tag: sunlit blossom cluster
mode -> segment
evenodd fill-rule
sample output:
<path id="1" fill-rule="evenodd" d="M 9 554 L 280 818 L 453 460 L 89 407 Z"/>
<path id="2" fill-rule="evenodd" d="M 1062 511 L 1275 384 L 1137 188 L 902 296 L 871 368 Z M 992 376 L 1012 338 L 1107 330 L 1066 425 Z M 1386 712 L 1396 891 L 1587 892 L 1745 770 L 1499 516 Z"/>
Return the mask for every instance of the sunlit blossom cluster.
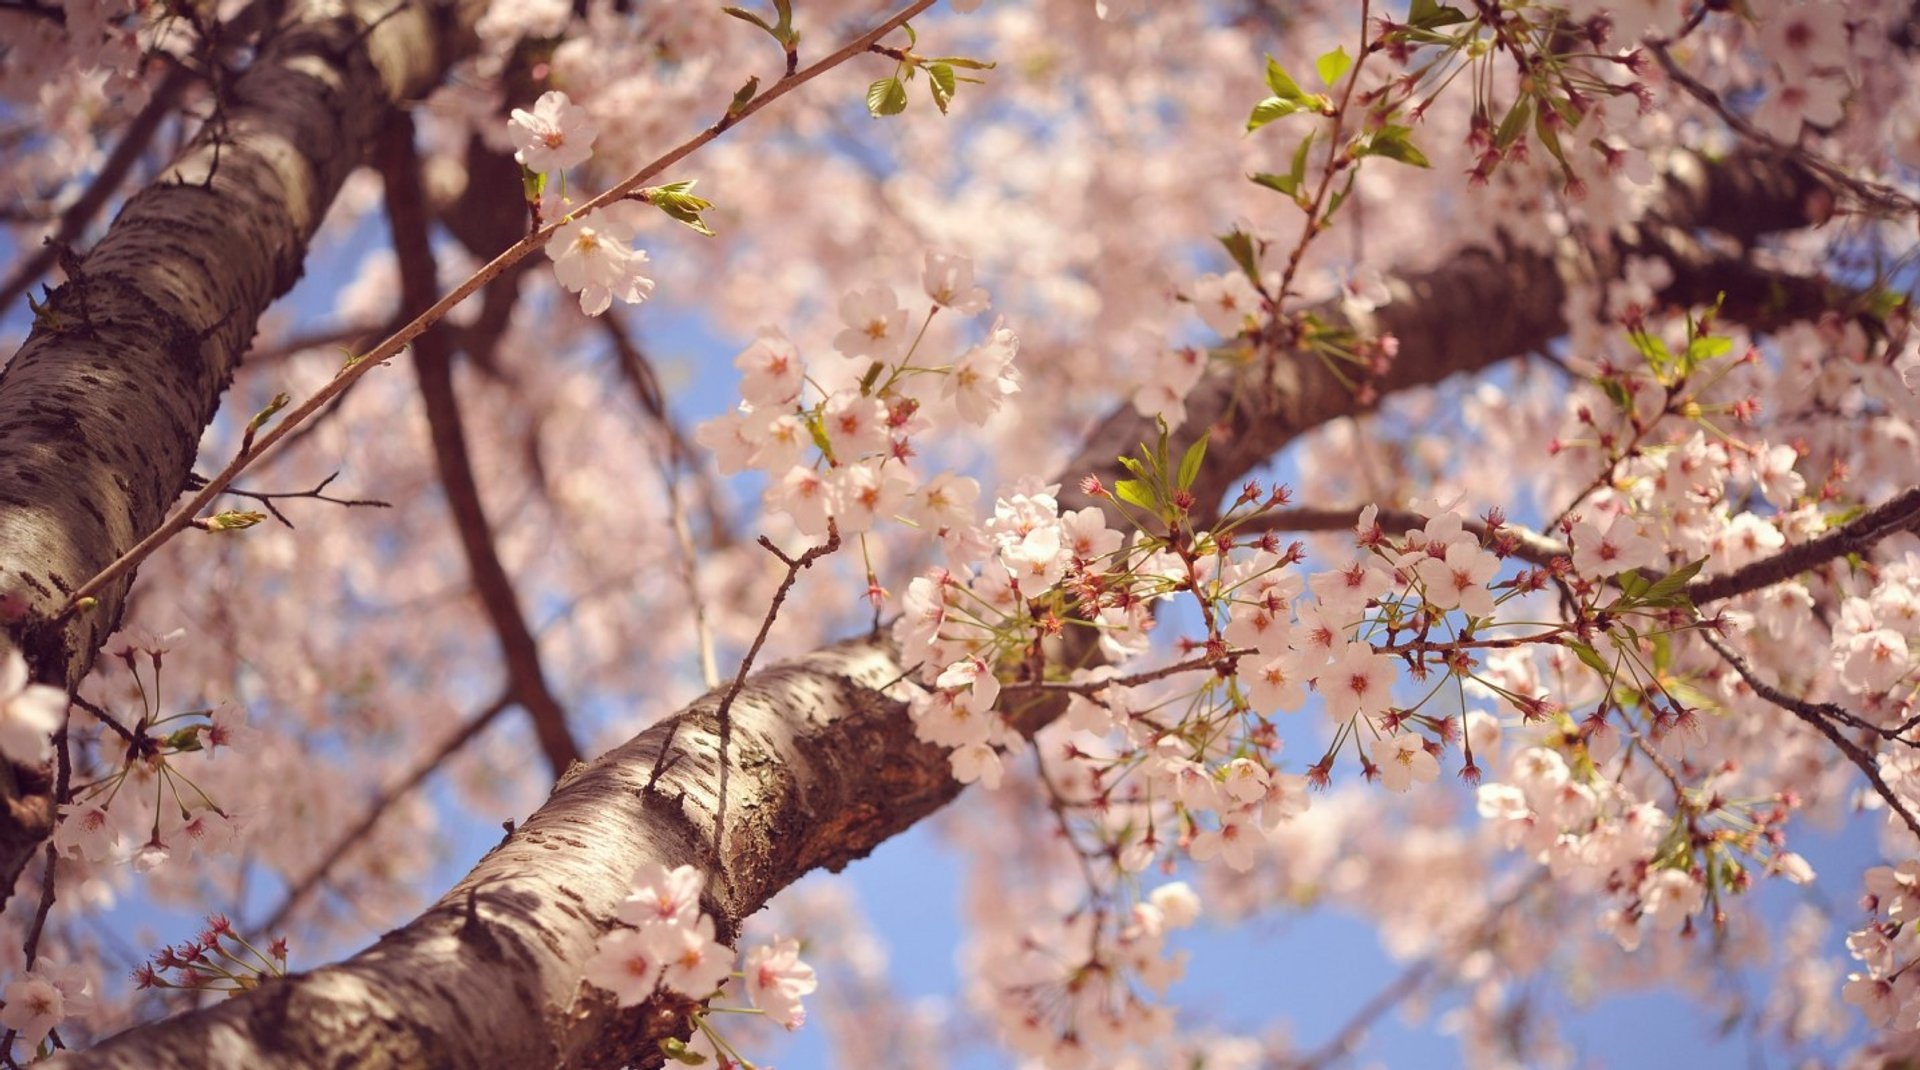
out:
<path id="1" fill-rule="evenodd" d="M 896 516 L 942 538 L 972 524 L 979 491 L 977 480 L 947 473 L 925 474 L 915 462 L 917 440 L 945 425 L 985 423 L 1019 387 L 1017 336 L 1001 321 L 995 321 L 982 341 L 944 362 L 919 350 L 929 324 L 945 309 L 963 315 L 983 313 L 988 303 L 966 258 L 929 253 L 923 281 L 930 302 L 924 313 L 912 317 L 892 288 L 882 285 L 846 293 L 838 305 L 843 325 L 832 341 L 838 355 L 811 369 L 794 344 L 778 330 L 767 329 L 735 359 L 743 401 L 733 411 L 701 425 L 696 434 L 727 474 L 751 468 L 766 474 L 765 507 L 788 516 L 803 535 L 824 536 L 831 522 L 842 535 L 860 535 Z"/>
<path id="2" fill-rule="evenodd" d="M 734 974 L 734 952 L 716 940 L 714 919 L 699 906 L 705 877 L 689 864 L 669 870 L 656 863 L 645 863 L 634 873 L 631 892 L 616 911 L 620 924 L 603 935 L 585 966 L 582 980 L 611 994 L 619 1007 L 634 1006 L 663 989 L 703 1003 L 719 994 Z M 779 938 L 749 950 L 740 976 L 752 1005 L 773 1022 L 792 1031 L 806 1020 L 802 999 L 818 987 L 814 970 L 799 958 L 799 942 L 792 938 Z M 723 1044 L 702 1014 L 699 1028 L 710 1046 Z"/>

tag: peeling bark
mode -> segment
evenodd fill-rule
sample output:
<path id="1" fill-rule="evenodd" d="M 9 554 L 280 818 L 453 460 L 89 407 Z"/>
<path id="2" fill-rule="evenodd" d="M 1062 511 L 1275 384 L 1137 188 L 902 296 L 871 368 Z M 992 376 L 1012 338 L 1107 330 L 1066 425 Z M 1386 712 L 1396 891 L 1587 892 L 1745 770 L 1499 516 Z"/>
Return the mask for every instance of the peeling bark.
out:
<path id="1" fill-rule="evenodd" d="M 958 796 L 944 750 L 917 741 L 903 705 L 913 688 L 889 641 L 853 639 L 755 674 L 732 707 L 724 834 L 717 843 L 713 831 L 720 800 L 716 693 L 562 780 L 548 801 L 425 914 L 346 962 L 275 982 L 213 1008 L 139 1028 L 49 1063 L 53 1068 L 430 1067 L 550 1066 L 603 1068 L 662 1065 L 659 1039 L 685 1033 L 688 1001 L 665 995 L 623 1012 L 579 981 L 583 963 L 627 892 L 630 875 L 641 862 L 696 865 L 707 875 L 706 910 L 730 943 L 745 918 L 812 868 L 838 870 Z M 1396 332 L 1403 344 L 1382 393 L 1426 384 L 1533 350 L 1564 333 L 1562 265 L 1552 256 L 1510 249 L 1470 251 L 1442 270 L 1391 281 L 1395 302 L 1380 311 L 1376 328 Z M 1188 438 L 1213 425 L 1229 432 L 1209 450 L 1203 490 L 1218 495 L 1302 432 L 1359 409 L 1352 393 L 1314 360 L 1290 355 L 1232 377 L 1217 374 L 1190 397 Z M 1746 198 L 1738 208 L 1684 186 L 1671 199 L 1666 222 L 1678 228 L 1708 209 L 1749 235 L 1807 225 L 1810 183 L 1751 161 L 1739 164 L 1779 182 L 1699 178 Z M 1152 432 L 1130 409 L 1107 420 L 1061 477 L 1117 478 L 1115 458 Z M 1672 299 L 1685 300 L 1727 263 L 1677 264 Z M 1032 732 L 1052 716 L 1043 712 L 1021 725 Z"/>
<path id="2" fill-rule="evenodd" d="M 70 594 L 158 525 L 185 485 L 199 443 L 267 305 L 299 279 L 309 242 L 349 172 L 361 162 L 390 103 L 420 96 L 468 46 L 481 4 L 468 0 L 392 4 L 391 0 L 315 0 L 295 20 L 270 32 L 260 57 L 236 83 L 214 119 L 153 185 L 129 199 L 108 232 L 86 256 L 71 260 L 70 278 L 51 293 L 31 335 L 0 376 L 0 603 L 8 636 L 25 652 L 37 680 L 72 689 L 90 672 L 99 647 L 120 624 L 131 574 L 108 587 L 93 608 L 57 617 Z M 0 907 L 31 854 L 51 831 L 52 807 L 42 775 L 18 768 L 0 784 Z"/>

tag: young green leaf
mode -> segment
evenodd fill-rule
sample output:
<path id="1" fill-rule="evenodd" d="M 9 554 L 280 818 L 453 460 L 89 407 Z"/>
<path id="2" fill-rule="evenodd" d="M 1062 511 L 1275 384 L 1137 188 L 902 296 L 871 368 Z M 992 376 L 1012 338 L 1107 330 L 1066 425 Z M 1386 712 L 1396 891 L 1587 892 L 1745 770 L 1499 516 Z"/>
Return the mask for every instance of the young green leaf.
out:
<path id="1" fill-rule="evenodd" d="M 1237 228 L 1217 238 L 1226 249 L 1233 260 L 1250 279 L 1258 282 L 1258 258 L 1253 239 L 1248 233 Z M 1255 175 L 1254 180 L 1259 181 L 1259 177 Z"/>
<path id="2" fill-rule="evenodd" d="M 1330 87 L 1335 86 L 1352 66 L 1352 60 L 1342 45 L 1335 49 L 1320 56 L 1315 62 L 1316 71 L 1324 83 Z"/>
<path id="3" fill-rule="evenodd" d="M 1605 677 L 1611 677 L 1613 672 L 1595 648 L 1584 642 L 1577 640 L 1565 640 L 1566 644 L 1576 655 L 1581 662 Z"/>
<path id="4" fill-rule="evenodd" d="M 1678 568 L 1651 584 L 1640 597 L 1646 605 L 1670 608 L 1692 605 L 1686 593 L 1687 585 L 1701 570 L 1708 558 L 1703 557 Z"/>
<path id="5" fill-rule="evenodd" d="M 1292 176 L 1268 172 L 1259 172 L 1248 176 L 1255 183 L 1274 190 L 1292 198 L 1298 196 L 1299 180 Z"/>
<path id="6" fill-rule="evenodd" d="M 1267 56 L 1266 80 L 1274 95 L 1283 100 L 1302 103 L 1309 98 L 1278 62 L 1272 56 Z"/>
<path id="7" fill-rule="evenodd" d="M 1468 17 L 1458 9 L 1440 4 L 1435 0 L 1412 0 L 1408 18 L 1408 24 L 1419 29 L 1430 30 L 1467 21 Z"/>
<path id="8" fill-rule="evenodd" d="M 897 78 L 890 77 L 872 83 L 866 96 L 866 102 L 871 115 L 877 118 L 901 113 L 907 105 L 907 96 L 904 84 Z"/>
<path id="9" fill-rule="evenodd" d="M 1262 100 L 1255 105 L 1247 122 L 1246 128 L 1248 132 L 1254 131 L 1272 122 L 1301 110 L 1299 103 L 1277 97 L 1269 97 Z"/>
<path id="10" fill-rule="evenodd" d="M 728 119 L 737 118 L 751 102 L 757 93 L 759 79 L 757 75 L 750 77 L 732 97 L 726 113 Z"/>
<path id="11" fill-rule="evenodd" d="M 946 114 L 956 88 L 956 78 L 951 66 L 937 62 L 928 64 L 926 68 L 929 79 L 929 84 L 934 102 L 942 114 Z"/>
<path id="12" fill-rule="evenodd" d="M 1157 506 L 1151 486 L 1143 480 L 1117 480 L 1114 489 L 1115 496 L 1123 501 L 1148 510 L 1157 511 Z"/>
<path id="13" fill-rule="evenodd" d="M 1416 167 L 1427 168 L 1431 166 L 1428 159 L 1409 139 L 1411 132 L 1408 127 L 1388 124 L 1373 134 L 1364 154 L 1383 157 Z"/>
<path id="14" fill-rule="evenodd" d="M 1206 452 L 1209 436 L 1204 434 L 1189 446 L 1184 454 L 1178 471 L 1177 488 L 1183 490 L 1190 488 L 1198 474 Z"/>

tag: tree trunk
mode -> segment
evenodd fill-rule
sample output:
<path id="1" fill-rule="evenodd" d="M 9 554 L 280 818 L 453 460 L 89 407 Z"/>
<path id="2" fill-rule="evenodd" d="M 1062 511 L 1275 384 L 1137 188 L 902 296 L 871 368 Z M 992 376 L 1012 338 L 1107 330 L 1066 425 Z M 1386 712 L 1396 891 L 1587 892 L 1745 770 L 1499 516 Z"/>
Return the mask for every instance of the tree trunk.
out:
<path id="1" fill-rule="evenodd" d="M 348 174 L 362 162 L 389 107 L 427 92 L 471 45 L 471 28 L 484 4 L 469 0 L 394 5 L 390 0 L 314 0 L 285 25 L 267 31 L 259 58 L 216 103 L 214 116 L 178 160 L 148 188 L 129 199 L 106 235 L 85 257 L 70 258 L 70 278 L 50 294 L 27 341 L 0 377 L 0 621 L 42 682 L 74 689 L 90 670 L 101 644 L 120 624 L 131 574 L 107 586 L 94 607 L 58 617 L 71 593 L 156 528 L 187 483 L 200 437 L 252 339 L 262 311 L 299 278 L 310 241 Z M 53 806 L 46 774 L 0 763 L 0 908 L 32 852 L 52 830 Z"/>

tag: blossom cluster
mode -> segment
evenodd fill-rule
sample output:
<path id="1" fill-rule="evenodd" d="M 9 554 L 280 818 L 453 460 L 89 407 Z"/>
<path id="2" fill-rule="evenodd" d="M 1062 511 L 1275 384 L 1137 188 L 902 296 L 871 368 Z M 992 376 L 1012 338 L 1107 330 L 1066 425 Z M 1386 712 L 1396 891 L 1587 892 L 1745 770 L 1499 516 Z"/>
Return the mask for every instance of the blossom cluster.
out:
<path id="1" fill-rule="evenodd" d="M 38 1049 L 51 1030 L 67 1019 L 84 1017 L 94 1010 L 95 994 L 89 971 L 77 964 L 61 965 L 43 962 L 35 968 L 18 974 L 9 981 L 0 995 L 5 1005 L 0 1008 L 0 1027 L 17 1032 L 29 1051 Z"/>
<path id="2" fill-rule="evenodd" d="M 690 864 L 671 869 L 649 861 L 635 872 L 630 893 L 616 912 L 622 924 L 602 937 L 584 968 L 583 981 L 611 993 L 619 1006 L 634 1006 L 663 989 L 701 1002 L 715 996 L 733 973 L 734 953 L 715 939 L 714 919 L 699 908 L 704 876 Z M 801 1000 L 818 986 L 813 969 L 799 959 L 799 941 L 785 937 L 748 952 L 743 979 L 749 999 L 766 1017 L 788 1029 L 797 1029 L 806 1017 Z"/>
<path id="3" fill-rule="evenodd" d="M 197 853 L 216 853 L 234 844 L 245 817 L 231 805 L 218 804 L 201 781 L 208 763 L 227 750 L 249 750 L 255 731 L 247 725 L 247 710 L 230 704 L 167 714 L 151 707 L 150 696 L 157 696 L 166 654 L 183 633 L 123 642 L 115 653 L 134 677 L 144 708 L 130 726 L 114 724 L 115 731 L 103 734 L 104 771 L 76 789 L 60 806 L 53 844 L 62 857 L 98 864 L 129 862 L 140 872 L 149 872 L 169 863 L 185 863 Z M 141 682 L 143 665 L 151 675 L 151 691 Z"/>
<path id="4" fill-rule="evenodd" d="M 1911 968 L 1920 960 L 1920 927 L 1913 924 L 1920 915 L 1920 861 L 1908 860 L 1895 865 L 1870 868 L 1865 875 L 1865 904 L 1876 920 L 1849 935 L 1846 945 L 1853 958 L 1861 963 L 1864 972 L 1851 973 L 1843 989 L 1843 999 L 1859 1008 L 1873 1027 L 1905 1033 L 1920 1031 L 1920 972 Z"/>
<path id="5" fill-rule="evenodd" d="M 971 316 L 988 308 L 986 291 L 974 285 L 972 264 L 963 257 L 928 254 L 923 285 L 932 303 L 917 330 L 909 332 L 910 316 L 893 289 L 883 285 L 845 294 L 838 308 L 845 326 L 832 339 L 839 358 L 810 368 L 794 343 L 776 329 L 767 329 L 735 359 L 743 399 L 736 409 L 698 427 L 697 439 L 714 452 L 725 474 L 751 468 L 767 475 L 767 511 L 787 514 L 802 534 L 824 536 L 831 521 L 843 535 L 864 533 L 897 515 L 935 535 L 969 527 L 980 488 L 973 478 L 942 473 L 922 481 L 913 462 L 916 438 L 935 428 L 935 395 L 922 384 L 939 382 L 938 400 L 960 421 L 977 425 L 987 421 L 1019 387 L 1016 335 L 997 320 L 982 341 L 945 363 L 927 362 L 918 350 L 930 324 L 943 309 Z"/>
<path id="6" fill-rule="evenodd" d="M 637 228 L 629 204 L 624 202 L 563 220 L 548 242 L 545 249 L 554 266 L 556 280 L 568 291 L 578 294 L 582 312 L 593 317 L 605 312 L 615 298 L 632 305 L 646 301 L 655 286 L 646 273 L 650 261 L 646 252 L 631 245 Z M 589 158 L 599 129 L 582 107 L 573 103 L 565 92 L 554 90 L 543 93 L 531 110 L 513 109 L 507 127 L 515 150 L 515 159 L 528 171 L 544 177 L 581 165 Z"/>
<path id="7" fill-rule="evenodd" d="M 1140 989 L 1159 997 L 1184 974 L 1186 952 L 1170 953 L 1166 946 L 1167 934 L 1195 923 L 1201 912 L 1200 899 L 1184 881 L 1159 886 L 1124 912 L 1110 917 L 1084 910 L 1061 922 L 1026 926 L 988 951 L 980 969 L 985 999 L 1012 1049 L 1054 1070 L 1072 1070 L 1111 1065 L 1116 1054 L 1149 1046 L 1173 1034 L 1173 1017 L 1166 1007 L 1143 997 Z"/>

